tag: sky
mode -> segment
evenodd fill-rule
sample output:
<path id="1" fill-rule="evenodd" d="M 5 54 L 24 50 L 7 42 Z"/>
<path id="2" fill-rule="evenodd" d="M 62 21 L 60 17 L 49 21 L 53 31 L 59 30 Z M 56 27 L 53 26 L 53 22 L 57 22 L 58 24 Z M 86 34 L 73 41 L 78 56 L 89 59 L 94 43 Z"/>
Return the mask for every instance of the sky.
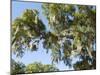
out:
<path id="1" fill-rule="evenodd" d="M 28 52 L 30 51 L 25 52 L 24 56 L 21 58 L 16 58 L 16 56 L 14 55 L 12 55 L 12 58 L 16 60 L 14 61 L 19 61 L 25 64 L 25 65 L 35 62 L 35 61 L 40 62 L 43 64 L 51 64 L 52 63 L 51 58 L 51 53 L 50 51 L 47 55 L 46 51 L 42 46 L 42 44 L 39 44 L 39 48 L 38 51 L 34 52 Z M 25 9 L 35 9 L 39 11 L 39 17 L 43 22 L 46 26 L 47 30 L 49 30 L 48 23 L 48 22 L 46 18 L 42 13 L 42 9 L 41 5 L 42 3 L 27 2 L 24 2 L 12 1 L 12 21 L 18 17 L 18 16 L 22 16 L 21 15 Z M 62 60 L 61 62 L 60 62 L 57 64 L 56 65 L 57 68 L 62 71 L 65 70 L 73 70 L 73 68 L 68 68 L 63 62 Z"/>

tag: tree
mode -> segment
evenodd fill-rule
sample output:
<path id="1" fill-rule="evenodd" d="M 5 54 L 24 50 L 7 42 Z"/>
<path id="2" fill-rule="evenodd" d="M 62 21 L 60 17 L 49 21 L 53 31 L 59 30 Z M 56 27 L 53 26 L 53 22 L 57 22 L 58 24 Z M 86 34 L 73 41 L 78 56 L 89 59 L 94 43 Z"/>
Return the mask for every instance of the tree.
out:
<path id="1" fill-rule="evenodd" d="M 17 62 L 16 61 L 12 59 L 11 64 L 11 75 L 13 75 L 25 73 L 25 68 L 24 70 L 25 66 L 23 63 Z"/>
<path id="2" fill-rule="evenodd" d="M 44 13 L 47 18 L 49 22 L 49 24 L 52 30 L 52 33 L 56 33 L 55 34 L 56 37 L 57 35 L 59 40 L 56 40 L 56 45 L 60 43 L 59 42 L 61 42 L 60 45 L 60 47 L 57 46 L 57 50 L 55 51 L 62 52 L 63 52 L 63 54 L 62 53 L 57 55 L 61 57 L 61 55 L 59 55 L 62 54 L 62 57 L 62 61 L 63 59 L 64 63 L 70 66 L 71 65 L 70 62 L 71 61 L 70 58 L 72 55 L 77 56 L 81 55 L 85 56 L 86 54 L 83 50 L 87 50 L 85 52 L 87 52 L 87 56 L 88 56 L 90 60 L 91 59 L 95 58 L 92 53 L 94 51 L 94 47 L 96 40 L 96 13 L 95 6 L 87 6 L 73 5 L 69 5 L 55 4 L 51 4 L 47 3 L 49 4 L 43 4 L 43 7 Z M 58 62 L 59 59 L 61 59 L 61 58 L 60 58 L 56 58 L 57 62 Z M 47 41 L 49 44 L 51 43 Z M 50 47 L 54 48 L 53 46 Z M 55 50 L 51 51 L 54 53 L 53 51 Z M 55 56 L 54 57 L 55 59 Z M 87 60 L 88 62 L 88 59 Z"/>
<path id="3" fill-rule="evenodd" d="M 26 66 L 26 73 L 33 73 L 46 72 L 59 71 L 59 69 L 57 69 L 54 65 L 50 65 L 46 64 L 48 65 L 44 65 L 39 62 L 35 62 Z"/>
<path id="4" fill-rule="evenodd" d="M 84 67 L 87 65 L 91 66 L 90 65 L 88 62 L 90 62 L 95 67 L 90 67 L 89 69 L 96 69 L 95 68 L 96 64 L 94 64 L 96 57 L 94 57 L 94 54 L 96 54 L 94 47 L 94 46 L 96 43 L 96 10 L 95 6 L 88 6 L 76 5 L 58 4 L 54 4 L 44 3 L 42 6 L 43 13 L 46 17 L 49 23 L 50 29 L 47 33 L 46 29 L 45 24 L 43 24 L 42 20 L 40 20 L 38 15 L 39 13 L 37 10 L 33 9 L 26 9 L 22 16 L 14 20 L 12 24 L 12 49 L 14 53 L 18 56 L 22 56 L 26 49 L 33 51 L 36 51 L 38 48 L 39 43 L 42 39 L 43 41 L 43 47 L 47 50 L 47 54 L 48 53 L 50 49 L 52 53 L 52 63 L 58 63 L 61 61 L 63 61 L 66 65 L 67 66 L 72 66 L 76 69 L 78 68 L 79 70 L 84 68 L 82 68 L 77 65 L 80 64 L 84 64 Z M 82 61 L 78 61 L 77 63 L 73 65 L 71 63 L 72 59 L 71 57 L 74 56 L 78 56 Z M 84 61 L 89 61 L 87 62 L 84 63 Z M 86 68 L 85 69 L 88 69 L 88 68 Z M 88 60 L 87 58 L 88 56 Z"/>
<path id="5" fill-rule="evenodd" d="M 22 15 L 22 16 L 15 19 L 12 23 L 12 51 L 18 56 L 23 56 L 24 52 L 26 49 L 30 49 L 32 51 L 36 51 L 37 50 L 37 46 L 39 42 L 40 38 L 41 39 L 43 32 L 44 34 L 45 28 L 45 27 L 43 23 L 38 17 L 38 11 L 34 9 L 35 10 L 26 9 Z"/>
<path id="6" fill-rule="evenodd" d="M 20 62 L 16 62 L 16 61 L 12 59 L 11 70 L 11 75 L 22 74 L 28 73 L 28 74 L 32 73 L 43 72 L 47 72 L 58 71 L 60 70 L 56 68 L 55 65 L 51 65 L 47 64 L 48 65 L 43 65 L 43 64 L 39 62 L 35 62 L 27 65 L 24 65 L 24 64 Z"/>
<path id="7" fill-rule="evenodd" d="M 94 51 L 92 51 L 92 53 L 94 57 L 92 60 L 87 56 L 82 56 L 80 57 L 84 60 L 80 61 L 77 61 L 74 65 L 75 70 L 85 70 L 96 69 L 96 54 L 95 56 L 96 52 Z"/>

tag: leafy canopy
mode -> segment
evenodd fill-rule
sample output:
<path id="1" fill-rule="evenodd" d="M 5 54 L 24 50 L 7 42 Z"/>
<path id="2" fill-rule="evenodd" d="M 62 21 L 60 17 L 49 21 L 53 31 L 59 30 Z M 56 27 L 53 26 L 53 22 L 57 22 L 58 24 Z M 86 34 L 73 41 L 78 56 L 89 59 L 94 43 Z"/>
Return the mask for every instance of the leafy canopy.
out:
<path id="1" fill-rule="evenodd" d="M 40 62 L 36 62 L 26 65 L 22 64 L 24 63 L 18 62 L 17 62 L 13 59 L 12 58 L 11 71 L 11 75 L 21 74 L 25 74 L 25 73 L 29 74 L 33 73 L 46 72 L 58 71 L 60 70 L 56 68 L 55 65 L 51 65 L 47 64 L 45 65 Z"/>
<path id="2" fill-rule="evenodd" d="M 77 67 L 80 69 L 82 68 L 77 65 L 80 64 L 84 64 L 85 66 L 83 66 L 83 67 L 87 66 L 85 64 L 84 61 L 86 60 L 87 65 L 88 65 L 92 64 L 92 66 L 95 61 L 96 63 L 96 58 L 94 55 L 96 52 L 94 47 L 96 43 L 96 10 L 95 6 L 88 6 L 76 5 L 58 4 L 54 4 L 44 3 L 42 6 L 43 13 L 44 15 L 47 19 L 49 23 L 48 26 L 50 26 L 50 29 L 47 33 L 45 25 L 39 17 L 39 13 L 37 10 L 33 9 L 26 9 L 21 16 L 15 19 L 12 24 L 12 49 L 15 54 L 22 57 L 25 51 L 25 50 L 36 51 L 38 50 L 38 46 L 41 40 L 42 40 L 43 47 L 47 50 L 47 54 L 48 53 L 50 49 L 52 53 L 51 55 L 52 59 L 52 63 L 58 63 L 61 61 L 62 61 L 68 66 L 74 66 L 75 69 L 77 69 Z M 77 61 L 80 63 L 76 63 L 75 66 L 71 64 L 72 58 L 70 57 L 75 57 L 78 56 L 83 61 Z M 93 67 L 90 69 L 94 68 L 96 67 Z M 83 58 L 88 58 L 86 59 Z"/>

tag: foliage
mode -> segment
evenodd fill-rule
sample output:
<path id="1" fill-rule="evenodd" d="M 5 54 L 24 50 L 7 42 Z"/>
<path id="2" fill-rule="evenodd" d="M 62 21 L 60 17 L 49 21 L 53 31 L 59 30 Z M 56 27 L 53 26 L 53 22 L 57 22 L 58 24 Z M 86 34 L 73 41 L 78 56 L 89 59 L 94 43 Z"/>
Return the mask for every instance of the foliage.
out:
<path id="1" fill-rule="evenodd" d="M 17 62 L 16 61 L 12 59 L 11 66 L 11 75 L 15 75 L 19 73 L 19 74 L 24 73 L 25 73 L 25 68 L 24 70 L 25 66 L 23 63 Z"/>
<path id="2" fill-rule="evenodd" d="M 95 41 L 96 37 L 96 11 L 94 6 L 87 6 L 73 5 L 69 5 L 55 4 L 51 4 L 47 3 L 49 4 L 43 4 L 43 7 L 44 13 L 47 18 L 49 22 L 49 24 L 52 30 L 53 31 L 51 32 L 56 34 L 54 35 L 58 37 L 58 40 L 54 40 L 56 41 L 56 44 L 55 45 L 60 43 L 60 47 L 59 48 L 58 46 L 56 51 L 60 52 L 64 52 L 59 54 L 62 54 L 62 56 L 58 55 L 61 57 L 63 58 L 61 59 L 65 61 L 63 62 L 68 65 L 71 61 L 70 57 L 73 55 L 81 55 L 81 52 L 82 54 L 84 48 L 86 48 L 87 54 L 91 60 L 92 58 L 93 60 L 92 51 L 94 50 L 93 46 L 94 46 L 96 39 Z M 55 49 L 53 48 L 55 47 L 51 46 L 53 49 L 51 50 Z M 49 43 L 50 44 L 50 42 L 46 41 Z M 57 56 L 56 53 L 55 55 Z M 58 57 L 57 59 L 59 59 Z M 52 41 L 51 43 L 52 44 Z M 55 59 L 55 56 L 54 57 Z"/>
<path id="3" fill-rule="evenodd" d="M 74 65 L 75 70 L 85 70 L 96 69 L 96 52 L 94 50 L 92 53 L 94 57 L 92 60 L 87 56 L 82 56 L 81 54 L 82 61 L 77 61 Z"/>
<path id="4" fill-rule="evenodd" d="M 11 75 L 22 74 L 28 73 L 27 74 L 41 72 L 46 72 L 59 71 L 59 69 L 58 69 L 53 65 L 46 64 L 46 65 L 43 64 L 39 62 L 35 62 L 27 65 L 25 66 L 23 63 L 17 62 L 16 61 L 12 59 L 11 70 Z"/>
<path id="5" fill-rule="evenodd" d="M 50 49 L 52 53 L 51 55 L 52 59 L 52 63 L 58 63 L 61 61 L 63 61 L 66 65 L 67 66 L 73 66 L 76 70 L 81 69 L 95 69 L 96 64 L 92 63 L 97 61 L 93 59 L 97 57 L 92 56 L 97 52 L 93 52 L 95 51 L 94 46 L 96 43 L 96 10 L 95 6 L 90 6 L 76 5 L 58 4 L 54 4 L 44 3 L 42 6 L 44 16 L 46 17 L 49 23 L 48 26 L 50 26 L 50 29 L 47 33 L 46 29 L 45 24 L 40 20 L 38 15 L 39 13 L 37 10 L 33 9 L 26 9 L 25 12 L 23 12 L 22 16 L 15 19 L 12 24 L 12 49 L 14 53 L 18 56 L 23 56 L 25 50 L 37 51 L 38 47 L 40 41 L 43 40 L 43 47 L 47 50 L 47 54 L 48 53 Z M 71 56 L 80 56 L 80 59 L 82 59 L 82 61 L 78 61 L 76 64 L 72 65 L 71 62 L 72 60 Z M 86 61 L 89 61 L 92 65 L 95 65 L 92 67 L 90 67 L 90 64 Z M 84 57 L 86 57 L 86 59 L 81 58 L 81 56 Z M 82 63 L 85 66 L 81 66 Z M 92 60 L 93 61 L 90 61 L 88 60 Z M 88 68 L 83 68 L 86 67 Z M 39 65 L 41 65 L 40 63 Z M 32 66 L 34 66 L 33 64 Z M 88 59 L 87 58 L 88 56 Z"/>
<path id="6" fill-rule="evenodd" d="M 15 19 L 12 24 L 12 48 L 16 55 L 19 56 L 23 56 L 24 50 L 29 49 L 32 51 L 36 51 L 37 49 L 37 44 L 40 42 L 36 40 L 40 40 L 42 32 L 43 33 L 45 29 L 45 27 L 42 21 L 38 18 L 38 14 L 37 10 L 33 9 L 35 10 L 27 9 L 26 9 L 22 15 L 22 16 Z"/>
<path id="7" fill-rule="evenodd" d="M 33 63 L 26 66 L 26 73 L 34 73 L 45 72 L 58 71 L 60 71 L 53 65 L 44 65 L 40 63 L 36 62 Z"/>

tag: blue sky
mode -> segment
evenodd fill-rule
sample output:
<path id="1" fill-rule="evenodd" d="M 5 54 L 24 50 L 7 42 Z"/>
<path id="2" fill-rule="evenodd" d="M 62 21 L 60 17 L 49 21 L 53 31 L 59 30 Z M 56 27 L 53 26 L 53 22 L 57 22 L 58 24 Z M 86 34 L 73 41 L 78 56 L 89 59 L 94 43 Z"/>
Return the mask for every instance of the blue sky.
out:
<path id="1" fill-rule="evenodd" d="M 38 51 L 34 52 L 28 52 L 30 51 L 25 52 L 25 55 L 21 58 L 16 58 L 16 56 L 14 55 L 12 55 L 12 59 L 13 58 L 17 61 L 23 62 L 23 63 L 27 65 L 28 64 L 35 62 L 35 61 L 40 62 L 44 64 L 51 64 L 52 60 L 51 62 L 51 54 L 50 53 L 52 52 L 50 52 L 47 54 L 45 50 L 42 46 L 42 44 L 40 44 L 39 47 Z M 47 30 L 49 30 L 48 23 L 47 19 L 45 17 L 42 13 L 41 3 L 27 2 L 23 2 L 13 1 L 12 4 L 12 21 L 17 17 L 21 15 L 25 9 L 35 9 L 39 11 L 39 18 L 43 21 L 47 28 Z M 70 68 L 66 67 L 64 63 L 63 62 L 62 60 L 61 63 L 60 61 L 57 65 L 56 63 L 56 67 L 58 67 L 61 71 L 64 70 L 71 70 L 74 68 Z"/>

